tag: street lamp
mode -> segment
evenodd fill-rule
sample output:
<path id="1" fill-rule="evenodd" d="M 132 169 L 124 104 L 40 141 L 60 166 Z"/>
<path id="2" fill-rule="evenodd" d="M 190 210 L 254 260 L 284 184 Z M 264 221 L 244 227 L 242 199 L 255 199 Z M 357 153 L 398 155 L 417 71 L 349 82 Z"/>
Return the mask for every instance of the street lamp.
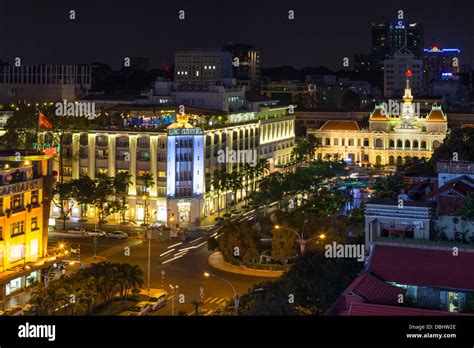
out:
<path id="1" fill-rule="evenodd" d="M 226 283 L 231 287 L 234 294 L 234 305 L 236 309 L 236 313 L 238 308 L 239 303 L 239 299 L 236 291 L 234 286 L 227 280 L 223 278 L 219 277 L 214 274 L 208 272 L 204 272 L 204 277 L 208 278 L 213 277 L 220 280 L 225 282 Z"/>
<path id="2" fill-rule="evenodd" d="M 300 246 L 300 251 L 302 256 L 304 254 L 305 246 L 306 241 L 303 238 L 296 230 L 286 227 L 278 226 L 280 225 L 274 225 L 275 229 L 284 229 L 292 232 L 296 234 L 298 238 L 298 242 Z"/>
<path id="3" fill-rule="evenodd" d="M 179 288 L 179 286 L 177 285 L 174 286 L 170 284 L 169 287 L 171 288 L 173 296 L 172 297 L 172 316 L 174 316 L 174 301 L 175 295 L 174 297 L 175 291 L 176 289 L 176 292 Z"/>

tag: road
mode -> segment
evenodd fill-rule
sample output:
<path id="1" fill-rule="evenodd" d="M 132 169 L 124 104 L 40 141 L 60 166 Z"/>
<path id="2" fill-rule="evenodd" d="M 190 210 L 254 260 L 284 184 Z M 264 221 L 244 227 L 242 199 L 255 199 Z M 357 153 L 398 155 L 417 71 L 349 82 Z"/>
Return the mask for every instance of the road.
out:
<path id="1" fill-rule="evenodd" d="M 151 261 L 150 288 L 164 288 L 171 293 L 170 284 L 179 286 L 178 292 L 171 296 L 166 306 L 152 315 L 172 315 L 172 302 L 174 297 L 174 315 L 180 313 L 190 315 L 194 313 L 193 300 L 203 300 L 202 308 L 203 314 L 210 314 L 218 307 L 234 298 L 232 288 L 225 282 L 213 277 L 208 278 L 204 277 L 204 272 L 212 273 L 231 282 L 239 295 L 245 293 L 255 284 L 268 280 L 268 278 L 253 277 L 224 272 L 211 268 L 207 263 L 207 258 L 210 253 L 207 249 L 206 239 L 215 231 L 201 231 L 193 238 L 183 242 L 179 241 L 151 241 Z M 98 238 L 97 253 L 98 257 L 106 257 L 109 262 L 125 262 L 139 265 L 144 273 L 144 284 L 143 288 L 147 289 L 148 241 L 134 238 L 119 240 L 103 238 Z M 90 260 L 94 253 L 93 237 L 77 236 L 64 233 L 50 232 L 49 239 L 50 248 L 54 248 L 60 243 L 65 243 L 72 247 L 80 244 L 81 259 Z M 71 259 L 78 259 L 71 255 Z M 164 278 L 161 277 L 164 270 Z"/>

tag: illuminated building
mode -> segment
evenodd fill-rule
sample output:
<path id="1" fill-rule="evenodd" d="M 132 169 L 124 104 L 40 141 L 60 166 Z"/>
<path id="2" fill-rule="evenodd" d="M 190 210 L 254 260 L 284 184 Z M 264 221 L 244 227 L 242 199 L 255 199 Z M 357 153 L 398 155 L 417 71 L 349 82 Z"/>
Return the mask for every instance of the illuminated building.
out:
<path id="1" fill-rule="evenodd" d="M 330 120 L 317 130 L 308 131 L 319 139 L 321 147 L 317 149 L 317 157 L 323 158 L 343 159 L 350 163 L 362 165 L 391 165 L 402 164 L 412 160 L 421 160 L 430 158 L 433 151 L 441 145 L 447 133 L 447 117 L 443 112 L 440 106 L 434 105 L 426 116 L 421 114 L 419 104 L 413 101 L 409 80 L 407 80 L 402 104 L 391 100 L 387 103 L 378 105 L 370 115 L 368 129 L 361 129 L 356 121 L 344 120 Z"/>
<path id="2" fill-rule="evenodd" d="M 405 48 L 402 48 L 388 59 L 384 61 L 384 96 L 387 98 L 392 98 L 401 95 L 405 87 L 405 80 L 407 68 L 411 71 L 412 75 L 411 80 L 411 88 L 415 96 L 421 95 L 423 91 L 423 61 L 415 56 L 412 52 Z"/>
<path id="3" fill-rule="evenodd" d="M 132 177 L 129 189 L 127 218 L 132 221 L 143 222 L 147 210 L 153 221 L 168 222 L 170 218 L 182 225 L 197 223 L 204 217 L 217 212 L 217 199 L 220 199 L 219 207 L 224 210 L 226 201 L 230 205 L 232 194 L 222 192 L 219 198 L 211 184 L 212 176 L 215 170 L 236 171 L 241 167 L 243 163 L 218 163 L 218 151 L 227 149 L 242 150 L 256 150 L 259 158 L 268 159 L 271 172 L 292 162 L 290 158 L 294 143 L 295 116 L 289 107 L 267 107 L 259 104 L 259 111 L 243 111 L 229 112 L 186 107 L 186 113 L 180 114 L 180 106 L 154 107 L 154 113 L 142 114 L 139 106 L 133 106 L 133 117 L 124 116 L 124 124 L 113 128 L 84 132 L 72 132 L 65 136 L 63 150 L 65 154 L 79 154 L 78 158 L 66 159 L 63 173 L 67 179 L 74 179 L 86 174 L 93 178 L 99 173 L 115 176 L 119 171 L 128 171 Z M 147 192 L 141 177 L 146 171 L 153 174 L 154 186 Z M 80 206 L 75 206 L 72 211 L 72 217 L 80 217 Z M 94 212 L 90 209 L 87 213 L 89 218 L 94 218 Z M 52 214 L 59 217 L 59 209 L 55 207 Z M 150 110 L 150 106 L 143 106 L 144 110 Z M 238 199 L 242 198 L 239 190 Z"/>
<path id="4" fill-rule="evenodd" d="M 455 79 L 457 74 L 460 72 L 460 58 L 461 50 L 454 48 L 439 48 L 434 46 L 429 49 L 424 49 L 423 63 L 425 84 L 428 86 L 433 80 L 446 80 Z"/>
<path id="5" fill-rule="evenodd" d="M 175 54 L 175 76 L 174 80 L 179 84 L 192 83 L 195 87 L 197 83 L 212 83 L 218 80 L 227 79 L 232 79 L 232 58 L 230 53 L 222 50 L 202 49 L 194 49 L 196 50 L 184 51 L 180 51 Z"/>
<path id="6" fill-rule="evenodd" d="M 18 67 L 6 65 L 0 67 L 0 103 L 14 103 L 26 101 L 33 103 L 38 102 L 66 100 L 72 101 L 85 95 L 91 89 L 91 68 L 87 65 L 50 65 L 46 64 L 28 65 L 22 65 Z"/>
<path id="7" fill-rule="evenodd" d="M 49 220 L 51 190 L 54 179 L 51 175 L 52 165 L 52 156 L 8 156 L 0 155 L 0 162 L 0 298 L 5 299 L 21 291 L 37 282 L 41 281 L 41 269 L 49 265 L 51 260 L 46 259 L 47 253 L 48 231 L 48 218 Z"/>
<path id="8" fill-rule="evenodd" d="M 256 81 L 261 79 L 261 67 L 262 65 L 260 52 L 253 46 L 244 44 L 238 44 L 234 45 L 230 45 L 223 48 L 231 53 L 233 61 L 233 77 L 236 78 L 239 85 L 251 86 L 252 81 Z"/>

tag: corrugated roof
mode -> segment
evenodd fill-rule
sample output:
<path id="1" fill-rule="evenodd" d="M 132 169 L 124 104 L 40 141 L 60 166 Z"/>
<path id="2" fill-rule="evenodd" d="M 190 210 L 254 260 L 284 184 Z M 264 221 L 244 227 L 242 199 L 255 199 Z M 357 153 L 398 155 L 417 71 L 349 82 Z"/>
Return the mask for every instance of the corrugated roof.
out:
<path id="1" fill-rule="evenodd" d="M 452 248 L 439 248 L 416 245 L 391 245 L 376 243 L 372 255 L 368 271 L 381 278 L 386 281 L 393 282 L 400 284 L 462 290 L 474 291 L 474 250 L 463 249 L 459 249 L 458 254 L 454 256 Z"/>

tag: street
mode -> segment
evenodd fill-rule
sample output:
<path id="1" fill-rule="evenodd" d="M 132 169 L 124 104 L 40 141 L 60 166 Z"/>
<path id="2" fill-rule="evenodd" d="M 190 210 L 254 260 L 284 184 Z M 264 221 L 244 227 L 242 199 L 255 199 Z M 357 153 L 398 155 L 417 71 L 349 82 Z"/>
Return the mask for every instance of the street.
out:
<path id="1" fill-rule="evenodd" d="M 244 294 L 255 284 L 269 279 L 247 276 L 219 271 L 214 269 L 207 264 L 207 258 L 210 253 L 207 249 L 207 243 L 208 233 L 199 233 L 202 235 L 184 242 L 178 241 L 151 241 L 151 258 L 150 289 L 164 288 L 171 293 L 167 305 L 151 315 L 171 315 L 173 310 L 175 316 L 179 313 L 191 315 L 195 310 L 192 300 L 203 300 L 201 310 L 203 314 L 210 314 L 218 307 L 234 298 L 233 290 L 225 281 L 212 277 L 208 278 L 204 277 L 204 272 L 211 273 L 230 282 L 235 288 L 237 294 Z M 144 283 L 143 288 L 147 290 L 148 241 L 134 238 L 121 240 L 102 238 L 97 238 L 97 262 L 101 261 L 105 258 L 111 262 L 136 264 L 140 266 L 144 273 Z M 53 249 L 60 243 L 75 247 L 80 243 L 81 260 L 93 260 L 94 250 L 93 237 L 75 236 L 65 233 L 50 232 L 50 245 Z M 173 295 L 169 285 L 178 286 L 178 291 Z M 77 256 L 71 255 L 71 260 L 77 260 Z M 174 309 L 171 304 L 174 298 Z"/>

